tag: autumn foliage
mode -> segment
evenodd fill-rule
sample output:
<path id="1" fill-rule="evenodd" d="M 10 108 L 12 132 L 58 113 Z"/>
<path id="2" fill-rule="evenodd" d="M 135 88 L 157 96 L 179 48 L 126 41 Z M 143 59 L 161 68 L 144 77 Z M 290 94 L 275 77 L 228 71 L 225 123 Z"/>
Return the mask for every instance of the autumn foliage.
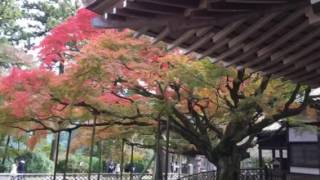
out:
<path id="1" fill-rule="evenodd" d="M 77 11 L 76 16 L 69 17 L 66 21 L 52 29 L 48 35 L 43 39 L 38 47 L 40 50 L 40 57 L 45 65 L 50 66 L 56 62 L 63 62 L 67 60 L 72 58 L 81 48 L 85 43 L 87 41 L 95 37 L 99 36 L 104 30 L 95 29 L 91 24 L 91 20 L 96 14 L 86 9 L 81 9 Z"/>
<path id="2" fill-rule="evenodd" d="M 245 70 L 225 69 L 218 66 L 205 59 L 201 61 L 196 61 L 191 57 L 176 53 L 172 54 L 167 52 L 160 46 L 154 46 L 146 39 L 136 39 L 132 37 L 132 31 L 126 30 L 121 32 L 114 30 L 99 32 L 88 30 L 89 34 L 80 32 L 72 36 L 61 28 L 58 32 L 62 37 L 57 38 L 58 44 L 52 48 L 48 48 L 44 45 L 41 53 L 46 63 L 58 61 L 65 61 L 64 55 L 69 53 L 70 49 L 66 42 L 81 41 L 98 33 L 100 38 L 93 38 L 73 57 L 74 63 L 67 64 L 65 73 L 59 76 L 45 70 L 33 70 L 27 71 L 15 70 L 7 77 L 2 78 L 0 84 L 0 93 L 4 99 L 2 108 L 4 116 L 0 120 L 7 123 L 13 120 L 19 128 L 29 129 L 30 127 L 54 130 L 72 127 L 90 127 L 94 119 L 98 120 L 96 126 L 111 127 L 125 127 L 126 132 L 139 127 L 152 127 L 158 122 L 166 123 L 170 121 L 171 130 L 178 134 L 192 145 L 192 152 L 204 155 L 220 169 L 219 174 L 220 179 L 230 179 L 228 172 L 238 173 L 240 166 L 240 161 L 248 156 L 247 149 L 255 145 L 253 138 L 267 126 L 282 119 L 296 115 L 305 109 L 310 91 L 309 87 L 294 84 L 255 73 L 249 73 Z M 67 27 L 67 32 L 77 32 L 72 28 L 81 27 L 81 23 L 74 27 Z M 52 40 L 48 40 L 45 44 L 50 45 Z M 121 135 L 125 131 L 117 130 Z"/>

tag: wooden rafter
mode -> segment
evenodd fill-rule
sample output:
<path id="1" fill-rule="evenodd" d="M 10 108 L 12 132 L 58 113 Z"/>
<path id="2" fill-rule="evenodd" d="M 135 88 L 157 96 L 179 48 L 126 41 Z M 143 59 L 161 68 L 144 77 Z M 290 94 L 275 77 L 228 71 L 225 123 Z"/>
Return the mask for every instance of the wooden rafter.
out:
<path id="1" fill-rule="evenodd" d="M 161 41 L 168 42 L 168 51 L 178 47 L 184 47 L 186 54 L 197 51 L 200 59 L 210 55 L 213 63 L 220 61 L 226 67 L 234 65 L 239 69 L 250 68 L 253 72 L 261 71 L 265 74 L 273 74 L 275 78 L 282 76 L 295 82 L 304 83 L 314 86 L 320 85 L 320 79 L 316 78 L 320 75 L 320 42 L 320 17 L 309 0 L 112 0 L 107 2 L 99 0 L 93 5 L 88 7 L 102 15 L 106 14 L 106 18 L 98 17 L 93 21 L 93 25 L 103 28 L 131 28 L 137 31 L 134 36 L 138 37 L 144 34 L 155 37 L 153 43 Z M 103 5 L 105 10 L 101 12 Z"/>

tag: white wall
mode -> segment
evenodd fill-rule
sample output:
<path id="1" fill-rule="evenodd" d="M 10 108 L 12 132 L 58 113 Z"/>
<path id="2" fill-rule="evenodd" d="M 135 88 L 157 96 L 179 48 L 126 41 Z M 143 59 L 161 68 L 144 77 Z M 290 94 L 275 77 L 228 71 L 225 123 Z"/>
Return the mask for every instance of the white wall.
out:
<path id="1" fill-rule="evenodd" d="M 320 175 L 320 169 L 318 168 L 313 168 L 297 167 L 290 167 L 290 172 L 293 173 L 309 174 L 312 175 Z"/>
<path id="2" fill-rule="evenodd" d="M 307 128 L 303 127 L 296 127 L 294 128 L 290 128 L 289 131 L 289 142 L 318 142 L 318 133 L 316 129 Z"/>

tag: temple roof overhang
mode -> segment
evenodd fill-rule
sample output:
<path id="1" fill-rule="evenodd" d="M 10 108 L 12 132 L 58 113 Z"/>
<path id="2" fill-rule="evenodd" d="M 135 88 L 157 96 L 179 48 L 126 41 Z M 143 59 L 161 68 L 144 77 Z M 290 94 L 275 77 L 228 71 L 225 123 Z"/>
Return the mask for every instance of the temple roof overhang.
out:
<path id="1" fill-rule="evenodd" d="M 200 58 L 210 56 L 213 63 L 221 63 L 224 67 L 235 66 L 239 69 L 246 68 L 266 74 L 271 74 L 276 77 L 283 77 L 296 83 L 308 84 L 315 88 L 320 86 L 320 40 L 320 19 L 318 15 L 320 0 L 86 0 L 89 2 L 87 8 L 99 14 L 93 21 L 93 25 L 100 28 L 130 28 L 136 31 L 136 36 L 147 35 L 153 37 L 154 44 L 161 41 L 167 42 L 169 50 L 179 47 L 185 49 L 186 54 L 196 52 Z"/>

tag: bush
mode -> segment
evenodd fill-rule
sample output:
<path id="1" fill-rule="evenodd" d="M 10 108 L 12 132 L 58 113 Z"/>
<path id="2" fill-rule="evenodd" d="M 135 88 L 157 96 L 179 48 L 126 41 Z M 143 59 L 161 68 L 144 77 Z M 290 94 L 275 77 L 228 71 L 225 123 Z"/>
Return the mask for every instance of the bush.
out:
<path id="1" fill-rule="evenodd" d="M 4 165 L 0 164 L 0 173 L 3 173 L 8 171 L 8 168 Z"/>
<path id="2" fill-rule="evenodd" d="M 138 163 L 133 163 L 133 165 L 135 168 L 134 173 L 141 173 L 144 169 L 144 165 L 142 163 L 136 162 Z M 124 171 L 126 172 L 130 172 L 131 170 L 131 165 L 130 164 L 126 164 L 125 167 Z"/>
<path id="3" fill-rule="evenodd" d="M 54 163 L 45 155 L 41 153 L 25 152 L 27 153 L 25 153 L 18 157 L 18 159 L 23 159 L 25 162 L 26 160 L 26 173 L 46 173 L 51 172 L 53 171 Z"/>
<path id="4" fill-rule="evenodd" d="M 89 157 L 80 155 L 70 155 L 69 158 L 68 167 L 68 171 L 66 172 L 79 173 L 84 173 L 88 172 L 89 166 Z M 99 159 L 95 157 L 93 157 L 92 162 L 92 172 L 99 172 Z M 58 162 L 57 171 L 60 172 L 64 172 L 64 170 L 65 160 L 62 160 Z"/>

